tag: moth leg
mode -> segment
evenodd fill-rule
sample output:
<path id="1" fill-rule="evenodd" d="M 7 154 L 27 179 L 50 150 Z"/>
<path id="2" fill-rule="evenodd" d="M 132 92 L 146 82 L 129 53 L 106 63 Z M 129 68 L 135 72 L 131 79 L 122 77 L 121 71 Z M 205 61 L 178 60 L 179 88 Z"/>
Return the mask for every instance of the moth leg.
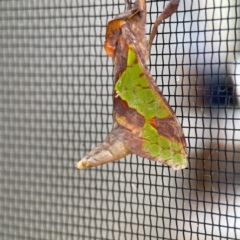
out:
<path id="1" fill-rule="evenodd" d="M 134 6 L 137 8 L 142 10 L 146 10 L 146 4 L 145 0 L 136 0 Z M 128 10 L 132 9 L 132 5 L 133 5 L 131 0 L 125 0 L 128 6 L 127 7 Z"/>
<path id="2" fill-rule="evenodd" d="M 129 0 L 125 0 L 125 1 L 127 5 L 127 10 L 130 10 L 132 8 L 132 4 Z"/>
<path id="3" fill-rule="evenodd" d="M 127 8 L 129 11 L 132 7 L 132 4 L 130 0 L 126 0 Z"/>
<path id="4" fill-rule="evenodd" d="M 152 30 L 150 36 L 148 46 L 148 50 L 150 51 L 152 44 L 154 38 L 157 32 L 158 27 L 164 19 L 168 18 L 169 17 L 177 10 L 180 0 L 170 0 L 170 1 L 158 18 L 157 18 L 155 22 Z"/>
<path id="5" fill-rule="evenodd" d="M 146 11 L 146 1 L 144 0 L 136 0 L 135 3 L 135 7 L 142 10 Z"/>

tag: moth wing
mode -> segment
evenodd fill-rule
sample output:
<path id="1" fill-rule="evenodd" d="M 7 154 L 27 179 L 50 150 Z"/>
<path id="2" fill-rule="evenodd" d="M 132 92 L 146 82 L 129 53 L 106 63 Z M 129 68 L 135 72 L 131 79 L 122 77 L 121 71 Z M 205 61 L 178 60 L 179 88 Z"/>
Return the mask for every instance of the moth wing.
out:
<path id="1" fill-rule="evenodd" d="M 187 154 L 185 138 L 181 127 L 172 109 L 154 81 L 147 67 L 142 64 L 141 59 L 133 45 L 130 45 L 128 50 L 127 67 L 115 84 L 114 109 L 115 126 L 111 132 L 133 153 L 151 160 L 157 161 L 170 166 L 174 169 L 181 169 L 187 167 Z"/>

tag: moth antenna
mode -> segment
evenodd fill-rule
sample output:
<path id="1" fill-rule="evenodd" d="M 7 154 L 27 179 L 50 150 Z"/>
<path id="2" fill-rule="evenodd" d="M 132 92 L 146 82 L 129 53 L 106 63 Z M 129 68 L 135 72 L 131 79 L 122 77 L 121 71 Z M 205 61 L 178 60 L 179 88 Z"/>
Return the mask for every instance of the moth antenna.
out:
<path id="1" fill-rule="evenodd" d="M 170 0 L 170 1 L 164 9 L 162 13 L 160 15 L 156 20 L 154 24 L 153 28 L 151 32 L 149 40 L 148 47 L 149 53 L 151 48 L 153 40 L 157 32 L 157 30 L 162 21 L 167 18 L 171 16 L 177 9 L 179 5 L 180 0 Z"/>
<path id="2" fill-rule="evenodd" d="M 113 162 L 122 158 L 126 156 L 131 153 L 129 149 L 125 147 L 125 145 L 117 139 L 115 135 L 111 132 L 107 137 L 102 143 L 98 145 L 80 160 L 76 165 L 77 169 L 82 169 L 89 168 L 101 165 L 106 163 Z"/>

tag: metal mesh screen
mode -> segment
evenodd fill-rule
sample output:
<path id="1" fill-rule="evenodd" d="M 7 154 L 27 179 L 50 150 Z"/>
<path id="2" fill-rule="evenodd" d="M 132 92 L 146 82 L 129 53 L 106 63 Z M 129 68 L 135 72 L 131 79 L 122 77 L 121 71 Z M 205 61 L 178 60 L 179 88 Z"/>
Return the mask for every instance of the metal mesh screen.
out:
<path id="1" fill-rule="evenodd" d="M 46 0 L 40 1 L 18 0 L 2 0 L 0 4 L 0 207 L 0 239 L 196 239 L 240 239 L 240 110 L 239 105 L 240 79 L 240 39 L 239 0 L 210 1 L 206 0 L 187 1 L 182 0 L 177 13 L 163 23 L 152 48 L 149 66 L 154 78 L 175 111 L 182 125 L 187 141 L 190 163 L 188 169 L 181 171 L 175 171 L 156 163 L 132 155 L 117 162 L 88 170 L 80 171 L 75 168 L 75 164 L 88 151 L 103 140 L 111 129 L 112 123 L 113 62 L 104 54 L 103 45 L 107 21 L 126 8 L 123 0 L 100 0 L 68 1 Z M 147 30 L 148 34 L 152 24 L 165 5 L 167 1 L 147 1 L 148 17 Z"/>

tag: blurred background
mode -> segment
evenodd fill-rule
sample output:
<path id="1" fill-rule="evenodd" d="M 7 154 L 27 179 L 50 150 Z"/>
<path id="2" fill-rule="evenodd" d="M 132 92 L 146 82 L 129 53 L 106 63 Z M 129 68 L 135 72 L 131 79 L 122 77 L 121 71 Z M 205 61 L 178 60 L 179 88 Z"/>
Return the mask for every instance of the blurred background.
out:
<path id="1" fill-rule="evenodd" d="M 161 25 L 152 46 L 149 67 L 154 78 L 175 112 L 181 124 L 186 137 L 189 157 L 189 167 L 181 171 L 175 171 L 163 165 L 132 155 L 119 161 L 91 169 L 79 171 L 74 166 L 85 154 L 106 137 L 112 126 L 113 61 L 106 56 L 103 47 L 107 22 L 125 9 L 125 0 L 79 1 L 75 0 L 69 1 L 45 0 L 41 1 L 12 0 L 0 2 L 0 220 L 0 239 L 172 239 L 240 239 L 240 78 L 240 5 L 238 0 L 197 0 L 193 1 L 181 0 L 178 11 Z M 148 16 L 146 30 L 148 36 L 155 18 L 160 14 L 168 1 L 147 1 Z"/>

